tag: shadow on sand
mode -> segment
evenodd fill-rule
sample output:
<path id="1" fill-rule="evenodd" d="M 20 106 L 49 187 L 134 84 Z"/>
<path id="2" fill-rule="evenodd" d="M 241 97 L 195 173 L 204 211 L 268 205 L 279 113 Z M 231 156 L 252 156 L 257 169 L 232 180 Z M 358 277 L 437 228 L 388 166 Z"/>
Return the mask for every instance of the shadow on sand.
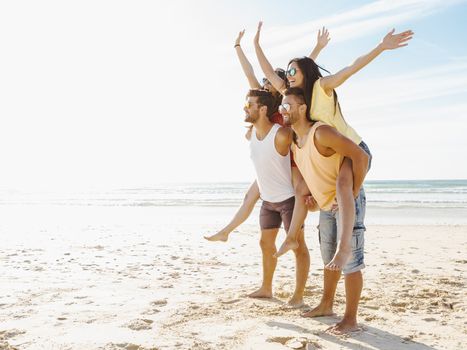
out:
<path id="1" fill-rule="evenodd" d="M 386 350 L 404 349 L 415 350 L 436 350 L 435 348 L 426 345 L 373 327 L 362 325 L 362 330 L 343 336 L 338 336 L 331 333 L 327 333 L 325 330 L 321 331 L 312 330 L 290 323 L 271 321 L 265 323 L 271 327 L 277 327 L 298 332 L 302 334 L 312 334 L 322 339 L 340 346 L 346 349 L 359 350 L 371 350 L 375 349 Z M 334 325 L 339 319 L 336 317 L 319 317 L 312 320 L 328 326 Z"/>

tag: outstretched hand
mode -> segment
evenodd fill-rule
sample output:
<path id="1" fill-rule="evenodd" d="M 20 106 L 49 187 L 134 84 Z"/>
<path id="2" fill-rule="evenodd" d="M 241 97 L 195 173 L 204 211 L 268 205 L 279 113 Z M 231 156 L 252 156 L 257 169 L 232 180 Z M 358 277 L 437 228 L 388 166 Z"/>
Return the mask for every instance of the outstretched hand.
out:
<path id="1" fill-rule="evenodd" d="M 241 40 L 245 32 L 245 29 L 241 30 L 243 31 L 240 31 L 238 35 L 236 40 L 235 41 L 235 46 L 238 45 L 240 45 Z"/>
<path id="2" fill-rule="evenodd" d="M 321 49 L 324 48 L 328 44 L 331 39 L 329 36 L 329 31 L 323 25 L 322 29 L 319 30 L 317 36 L 317 47 L 318 45 Z"/>
<path id="3" fill-rule="evenodd" d="M 392 29 L 383 39 L 380 44 L 381 48 L 384 50 L 390 50 L 395 49 L 406 46 L 408 45 L 407 41 L 411 40 L 414 33 L 410 30 L 397 34 L 394 34 L 395 30 L 396 29 Z"/>
<path id="4" fill-rule="evenodd" d="M 254 38 L 254 42 L 255 44 L 259 44 L 259 42 L 260 34 L 263 22 L 261 20 L 258 24 L 258 26 L 256 34 Z"/>

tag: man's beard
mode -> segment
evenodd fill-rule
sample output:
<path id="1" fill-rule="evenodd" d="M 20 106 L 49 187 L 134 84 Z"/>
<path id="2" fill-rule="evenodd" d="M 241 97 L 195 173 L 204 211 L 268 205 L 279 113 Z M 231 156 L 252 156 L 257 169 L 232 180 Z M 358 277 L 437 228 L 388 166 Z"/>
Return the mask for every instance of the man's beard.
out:
<path id="1" fill-rule="evenodd" d="M 252 124 L 256 122 L 257 119 L 251 115 L 247 115 L 244 120 L 244 121 L 248 123 L 252 123 Z"/>

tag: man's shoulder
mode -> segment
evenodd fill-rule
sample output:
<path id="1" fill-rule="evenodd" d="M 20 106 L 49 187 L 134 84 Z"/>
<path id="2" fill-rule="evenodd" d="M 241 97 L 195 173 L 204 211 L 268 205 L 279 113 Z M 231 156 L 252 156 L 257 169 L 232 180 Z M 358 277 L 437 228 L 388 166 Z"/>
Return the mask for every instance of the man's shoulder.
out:
<path id="1" fill-rule="evenodd" d="M 291 128 L 282 126 L 277 130 L 276 137 L 279 142 L 288 142 L 290 143 L 293 138 L 293 131 Z"/>
<path id="2" fill-rule="evenodd" d="M 333 127 L 324 123 L 319 122 L 319 125 L 314 126 L 316 127 L 314 134 L 314 140 L 318 143 L 322 145 L 328 145 L 329 142 L 336 138 L 339 134 L 337 130 Z"/>

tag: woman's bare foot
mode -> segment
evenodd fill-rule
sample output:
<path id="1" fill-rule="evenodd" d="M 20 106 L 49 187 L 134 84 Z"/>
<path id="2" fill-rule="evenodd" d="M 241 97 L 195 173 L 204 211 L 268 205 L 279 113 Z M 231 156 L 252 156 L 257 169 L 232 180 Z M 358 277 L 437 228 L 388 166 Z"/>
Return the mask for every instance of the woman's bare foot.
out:
<path id="1" fill-rule="evenodd" d="M 275 258 L 277 258 L 283 255 L 288 252 L 288 251 L 297 249 L 299 246 L 299 245 L 296 239 L 288 238 L 286 238 L 286 239 L 283 243 L 279 249 L 274 255 Z"/>
<path id="2" fill-rule="evenodd" d="M 361 329 L 358 325 L 356 320 L 355 319 L 351 320 L 348 320 L 344 318 L 343 320 L 339 322 L 335 325 L 327 329 L 326 332 L 332 333 L 337 335 L 341 335 L 361 330 Z"/>
<path id="3" fill-rule="evenodd" d="M 339 246 L 332 260 L 324 267 L 327 269 L 334 271 L 342 270 L 347 263 L 350 258 L 352 254 L 352 251 L 351 246 L 345 247 Z"/>
<path id="4" fill-rule="evenodd" d="M 253 298 L 272 298 L 272 291 L 273 290 L 262 287 L 252 293 L 248 294 L 248 297 Z"/>
<path id="5" fill-rule="evenodd" d="M 302 317 L 311 318 L 311 317 L 330 316 L 335 315 L 332 309 L 332 306 L 326 306 L 320 303 L 318 306 L 313 309 L 308 311 L 301 314 Z"/>
<path id="6" fill-rule="evenodd" d="M 218 241 L 227 242 L 229 236 L 229 232 L 221 231 L 211 236 L 204 236 L 205 239 L 209 241 Z"/>

